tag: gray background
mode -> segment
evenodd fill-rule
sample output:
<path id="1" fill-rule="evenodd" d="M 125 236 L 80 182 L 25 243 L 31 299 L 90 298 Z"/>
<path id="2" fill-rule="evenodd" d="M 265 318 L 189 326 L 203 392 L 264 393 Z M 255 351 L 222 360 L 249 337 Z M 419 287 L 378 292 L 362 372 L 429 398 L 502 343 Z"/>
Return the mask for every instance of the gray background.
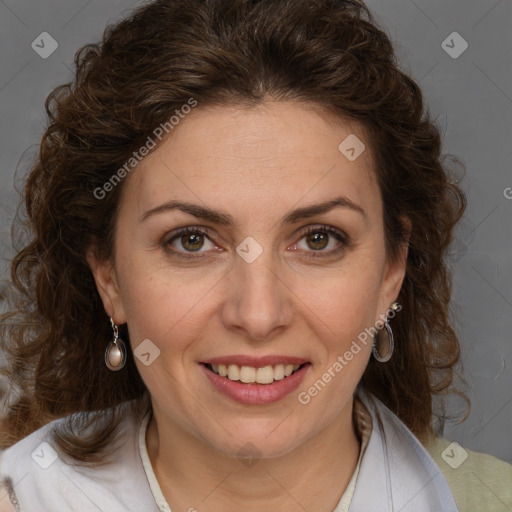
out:
<path id="1" fill-rule="evenodd" d="M 472 401 L 471 414 L 460 426 L 453 421 L 446 424 L 445 436 L 472 450 L 486 452 L 512 463 L 512 278 L 511 251 L 512 176 L 510 171 L 512 159 L 512 0 L 369 0 L 368 5 L 394 41 L 403 67 L 421 84 L 430 110 L 444 133 L 444 152 L 454 154 L 464 162 L 468 172 L 461 183 L 468 196 L 468 210 L 459 227 L 451 256 L 454 270 L 453 312 L 462 345 L 463 373 L 468 386 L 462 388 Z M 82 45 L 99 39 L 106 24 L 117 20 L 130 8 L 141 3 L 134 0 L 118 0 L 103 2 L 96 0 L 0 0 L 0 258 L 0 271 L 4 276 L 12 253 L 9 244 L 9 228 L 18 201 L 13 181 L 23 179 L 45 127 L 44 100 L 52 88 L 71 79 L 73 54 Z M 41 58 L 30 45 L 43 32 L 48 32 L 58 43 L 58 49 L 46 59 Z M 468 44 L 467 50 L 455 59 L 441 45 L 452 32 L 457 32 Z M 463 403 L 455 397 L 450 403 L 449 412 L 454 413 L 461 410 Z M 452 46 L 452 52 L 461 49 L 461 40 L 448 38 L 446 45 Z"/>

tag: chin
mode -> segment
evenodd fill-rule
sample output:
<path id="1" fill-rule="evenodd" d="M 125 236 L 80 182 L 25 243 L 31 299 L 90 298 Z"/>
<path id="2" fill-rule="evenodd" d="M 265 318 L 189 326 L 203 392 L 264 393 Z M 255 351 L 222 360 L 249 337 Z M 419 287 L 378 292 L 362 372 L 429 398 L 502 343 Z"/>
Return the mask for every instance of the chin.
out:
<path id="1" fill-rule="evenodd" d="M 272 422 L 272 426 L 263 430 L 259 427 L 257 432 L 249 433 L 250 428 L 246 423 L 244 427 L 232 430 L 233 435 L 226 434 L 220 439 L 210 439 L 209 444 L 215 450 L 227 456 L 237 458 L 248 466 L 250 461 L 260 459 L 269 459 L 278 458 L 286 455 L 295 449 L 300 443 L 299 439 L 295 438 L 293 434 L 285 429 L 276 428 L 280 420 Z"/>

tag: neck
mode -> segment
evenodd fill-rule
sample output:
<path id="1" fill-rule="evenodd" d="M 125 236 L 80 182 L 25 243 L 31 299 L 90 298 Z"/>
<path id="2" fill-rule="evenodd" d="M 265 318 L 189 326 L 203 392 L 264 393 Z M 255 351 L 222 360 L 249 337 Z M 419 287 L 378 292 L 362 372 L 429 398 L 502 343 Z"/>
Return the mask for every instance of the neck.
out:
<path id="1" fill-rule="evenodd" d="M 318 512 L 333 512 L 348 484 L 357 464 L 360 446 L 352 420 L 352 398 L 337 417 L 322 431 L 283 456 L 242 462 L 235 456 L 229 456 L 217 450 L 170 421 L 155 409 L 146 434 L 147 450 L 154 471 L 163 493 L 172 509 L 190 511 L 206 509 L 212 512 L 222 511 L 227 512 L 243 510 L 253 512 L 269 509 L 283 512 L 311 510 Z"/>

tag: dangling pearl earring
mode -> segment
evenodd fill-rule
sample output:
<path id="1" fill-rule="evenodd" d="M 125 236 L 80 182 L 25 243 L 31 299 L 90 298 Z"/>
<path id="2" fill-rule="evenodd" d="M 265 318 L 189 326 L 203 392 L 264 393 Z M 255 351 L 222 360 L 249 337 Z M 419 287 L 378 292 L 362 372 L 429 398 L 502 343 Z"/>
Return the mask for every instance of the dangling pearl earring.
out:
<path id="1" fill-rule="evenodd" d="M 125 344 L 118 336 L 118 326 L 114 322 L 112 318 L 109 319 L 113 330 L 113 339 L 108 344 L 105 351 L 105 363 L 108 369 L 112 371 L 119 371 L 125 366 L 127 353 Z"/>

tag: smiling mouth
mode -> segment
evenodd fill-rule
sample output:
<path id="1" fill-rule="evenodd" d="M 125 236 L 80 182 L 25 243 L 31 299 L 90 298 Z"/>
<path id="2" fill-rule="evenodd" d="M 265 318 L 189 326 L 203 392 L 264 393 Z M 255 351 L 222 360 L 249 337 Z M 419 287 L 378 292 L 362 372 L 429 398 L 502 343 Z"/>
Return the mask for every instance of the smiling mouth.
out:
<path id="1" fill-rule="evenodd" d="M 208 363 L 204 363 L 205 367 L 212 372 L 229 380 L 249 384 L 271 384 L 277 381 L 284 380 L 302 368 L 311 363 L 305 363 L 301 365 L 284 364 L 270 365 L 258 368 L 247 366 L 241 366 L 234 364 L 225 365 L 221 364 L 217 364 L 213 365 Z"/>

